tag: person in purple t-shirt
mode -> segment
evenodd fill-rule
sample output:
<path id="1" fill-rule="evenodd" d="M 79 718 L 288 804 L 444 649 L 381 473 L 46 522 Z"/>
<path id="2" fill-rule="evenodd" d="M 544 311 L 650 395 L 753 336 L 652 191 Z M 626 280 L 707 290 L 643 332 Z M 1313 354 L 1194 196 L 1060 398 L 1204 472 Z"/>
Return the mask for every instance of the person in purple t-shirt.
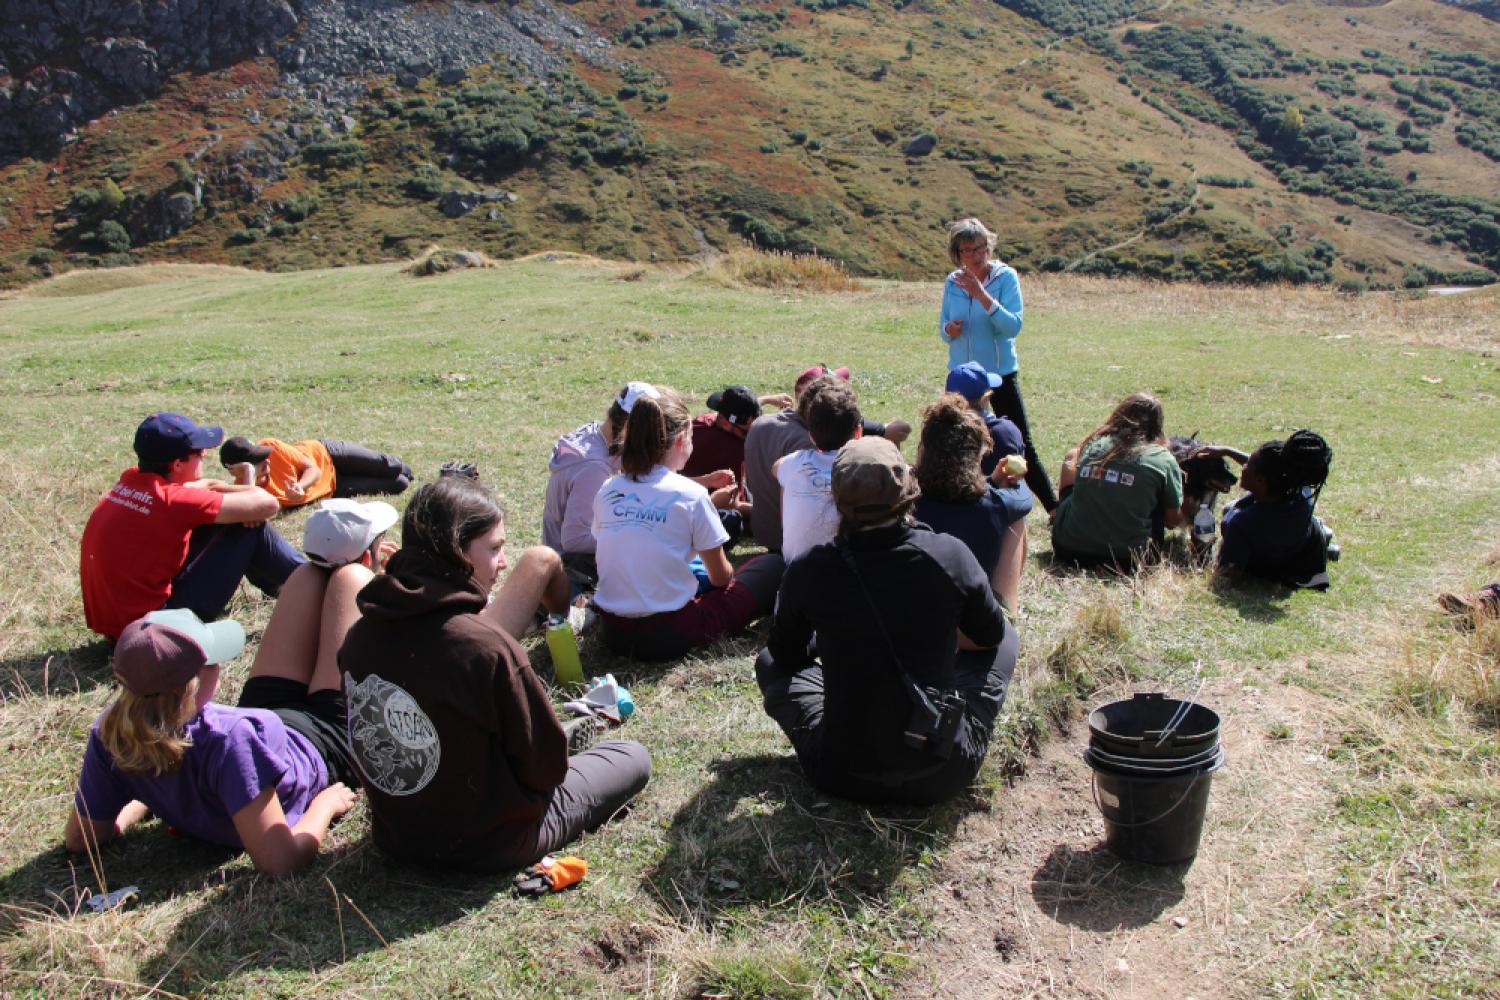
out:
<path id="1" fill-rule="evenodd" d="M 238 703 L 233 709 L 213 702 L 222 663 L 238 655 L 244 644 L 244 630 L 232 620 L 204 624 L 186 608 L 153 612 L 123 629 L 111 663 L 122 690 L 91 727 L 74 803 L 64 834 L 65 847 L 74 853 L 93 850 L 152 813 L 178 831 L 211 842 L 248 851 L 258 870 L 275 875 L 294 873 L 312 862 L 332 821 L 353 807 L 358 778 L 348 744 L 337 650 L 358 613 L 354 596 L 373 576 L 365 558 L 337 567 L 299 566 L 283 587 Z"/>

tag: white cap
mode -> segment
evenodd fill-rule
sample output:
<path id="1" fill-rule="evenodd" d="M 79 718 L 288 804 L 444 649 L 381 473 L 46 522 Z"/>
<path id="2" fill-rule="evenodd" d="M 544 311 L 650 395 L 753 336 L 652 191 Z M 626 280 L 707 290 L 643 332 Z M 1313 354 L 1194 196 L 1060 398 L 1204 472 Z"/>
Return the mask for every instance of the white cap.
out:
<path id="1" fill-rule="evenodd" d="M 309 518 L 304 529 L 303 549 L 311 562 L 326 567 L 336 567 L 357 561 L 376 539 L 396 522 L 398 514 L 394 507 L 381 501 L 362 503 L 349 499 L 326 499 Z"/>

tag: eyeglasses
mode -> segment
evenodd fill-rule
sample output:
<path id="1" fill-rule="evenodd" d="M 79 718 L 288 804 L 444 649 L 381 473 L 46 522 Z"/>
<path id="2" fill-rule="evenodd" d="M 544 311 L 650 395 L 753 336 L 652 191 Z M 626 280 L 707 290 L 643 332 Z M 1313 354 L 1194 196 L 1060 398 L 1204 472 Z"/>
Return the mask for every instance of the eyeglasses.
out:
<path id="1" fill-rule="evenodd" d="M 987 254 L 989 249 L 988 244 L 976 244 L 965 247 L 958 248 L 960 256 L 968 256 L 976 253 Z"/>

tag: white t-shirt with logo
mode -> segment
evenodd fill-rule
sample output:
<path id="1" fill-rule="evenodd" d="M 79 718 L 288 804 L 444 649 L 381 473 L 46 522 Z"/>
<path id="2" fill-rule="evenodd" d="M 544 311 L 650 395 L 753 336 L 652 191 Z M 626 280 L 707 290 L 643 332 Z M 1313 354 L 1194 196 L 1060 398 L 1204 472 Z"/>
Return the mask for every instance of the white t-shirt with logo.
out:
<path id="1" fill-rule="evenodd" d="M 831 496 L 831 470 L 838 451 L 825 452 L 814 449 L 804 449 L 790 454 L 781 460 L 777 470 L 777 478 L 782 488 L 783 556 L 788 563 L 813 547 L 833 540 L 837 533 L 839 517 Z"/>
<path id="2" fill-rule="evenodd" d="M 596 556 L 599 579 L 594 601 L 600 609 L 624 617 L 638 617 L 679 610 L 697 596 L 698 580 L 688 565 L 696 553 L 723 545 L 729 539 L 706 489 L 659 464 L 638 481 L 622 474 L 605 481 L 595 498 L 592 528 L 597 544 Z"/>

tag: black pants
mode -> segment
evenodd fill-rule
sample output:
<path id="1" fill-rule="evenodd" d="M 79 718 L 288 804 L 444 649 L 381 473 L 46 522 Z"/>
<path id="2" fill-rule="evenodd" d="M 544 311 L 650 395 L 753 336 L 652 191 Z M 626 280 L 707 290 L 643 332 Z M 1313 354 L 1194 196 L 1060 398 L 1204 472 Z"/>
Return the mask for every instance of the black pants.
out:
<path id="1" fill-rule="evenodd" d="M 1018 382 L 1018 372 L 1003 376 L 1001 386 L 993 391 L 991 397 L 991 408 L 996 415 L 1006 417 L 1015 423 L 1022 436 L 1024 445 L 1024 457 L 1028 466 L 1026 482 L 1032 493 L 1049 514 L 1056 508 L 1058 501 L 1043 463 L 1036 452 Z"/>
<path id="2" fill-rule="evenodd" d="M 325 439 L 321 442 L 328 450 L 335 469 L 335 497 L 345 498 L 376 494 L 399 494 L 409 486 L 413 478 L 412 469 L 398 458 L 352 442 L 336 439 Z"/>
<path id="3" fill-rule="evenodd" d="M 996 720 L 1004 701 L 1018 656 L 1018 633 L 1008 626 L 1003 641 L 993 650 L 959 651 L 956 661 L 955 689 L 968 705 L 952 756 L 924 773 L 905 775 L 829 775 L 821 765 L 821 753 L 825 737 L 823 719 L 824 687 L 822 666 L 815 662 L 789 676 L 778 670 L 768 648 L 757 657 L 756 672 L 765 710 L 786 733 L 809 780 L 826 792 L 861 801 L 930 804 L 951 798 L 972 783 L 984 761 Z"/>

